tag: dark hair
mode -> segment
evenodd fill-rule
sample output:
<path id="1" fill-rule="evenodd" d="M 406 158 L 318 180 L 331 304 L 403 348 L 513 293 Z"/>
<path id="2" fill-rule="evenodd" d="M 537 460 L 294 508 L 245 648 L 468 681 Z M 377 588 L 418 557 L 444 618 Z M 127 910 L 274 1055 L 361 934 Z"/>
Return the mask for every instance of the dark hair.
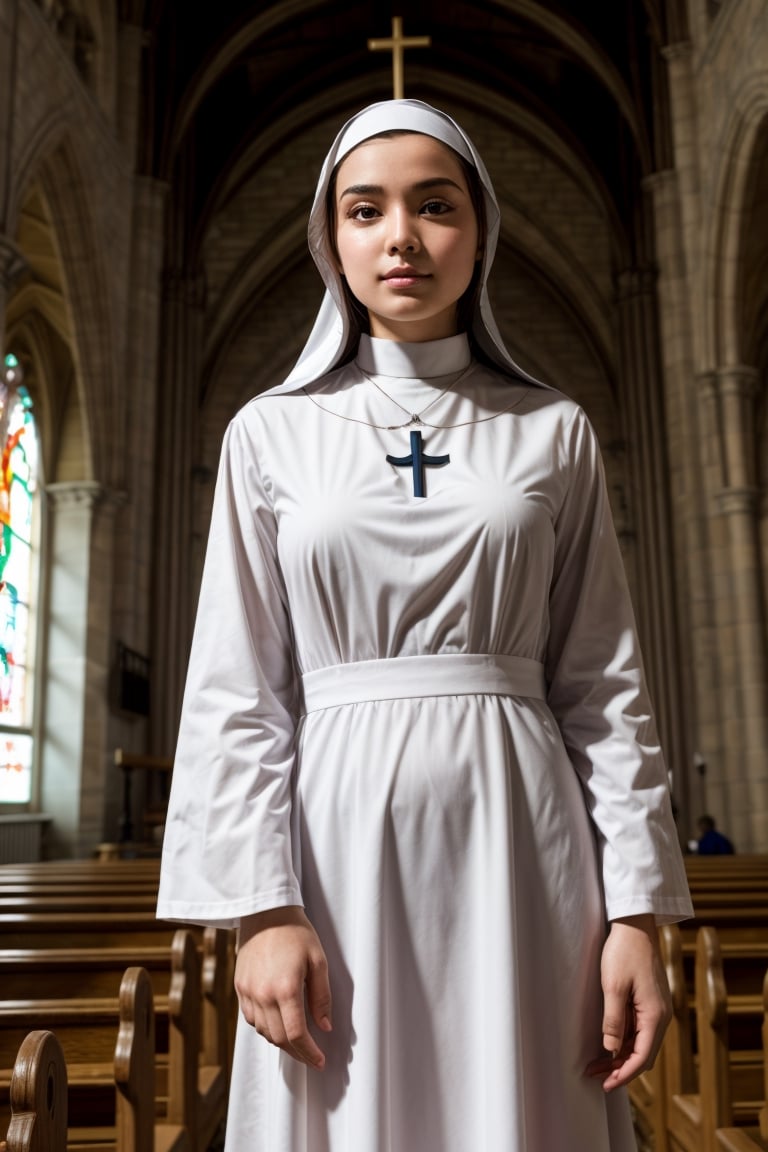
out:
<path id="1" fill-rule="evenodd" d="M 466 181 L 478 228 L 478 249 L 482 253 L 485 247 L 487 231 L 487 222 L 483 187 L 477 169 L 449 145 L 439 140 L 459 161 Z M 480 302 L 482 258 L 476 261 L 470 284 L 457 302 L 457 330 L 471 333 L 474 313 Z M 342 359 L 342 363 L 353 355 L 358 343 L 360 334 L 370 332 L 369 320 L 367 310 L 350 290 L 346 278 L 342 277 L 343 289 L 353 323 L 353 331 Z M 356 149 L 351 149 L 335 166 L 330 178 L 326 195 L 326 218 L 328 222 L 330 246 L 337 257 L 335 238 L 336 226 L 335 188 L 338 170 L 343 160 Z M 406 135 L 426 135 L 417 131 L 408 129 L 393 129 L 383 131 L 365 139 L 361 144 L 373 139 L 388 139 Z"/>

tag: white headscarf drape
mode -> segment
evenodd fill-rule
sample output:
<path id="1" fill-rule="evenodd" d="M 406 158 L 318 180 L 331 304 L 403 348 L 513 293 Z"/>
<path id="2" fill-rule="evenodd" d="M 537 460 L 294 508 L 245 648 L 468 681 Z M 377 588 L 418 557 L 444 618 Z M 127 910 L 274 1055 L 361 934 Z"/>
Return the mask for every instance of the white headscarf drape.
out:
<path id="1" fill-rule="evenodd" d="M 325 160 L 319 179 L 308 227 L 309 247 L 327 289 L 313 328 L 298 361 L 285 381 L 271 391 L 275 393 L 293 391 L 320 378 L 339 364 L 347 348 L 352 330 L 350 309 L 335 259 L 329 231 L 327 193 L 334 169 L 349 152 L 366 140 L 385 131 L 409 131 L 431 136 L 449 146 L 477 171 L 483 189 L 486 218 L 486 232 L 481 271 L 481 286 L 472 322 L 472 334 L 477 344 L 489 359 L 503 370 L 536 384 L 540 383 L 518 366 L 506 350 L 494 319 L 487 291 L 487 279 L 494 258 L 499 232 L 500 212 L 491 181 L 483 162 L 466 133 L 446 114 L 420 101 L 405 99 L 380 102 L 369 106 L 351 118 L 337 135 Z"/>

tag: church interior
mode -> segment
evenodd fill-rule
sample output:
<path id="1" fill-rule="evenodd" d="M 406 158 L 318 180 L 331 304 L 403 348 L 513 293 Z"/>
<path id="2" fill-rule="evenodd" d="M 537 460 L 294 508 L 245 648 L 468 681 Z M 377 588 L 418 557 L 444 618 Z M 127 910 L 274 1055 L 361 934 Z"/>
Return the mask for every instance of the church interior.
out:
<path id="1" fill-rule="evenodd" d="M 311 0 L 190 4 L 175 0 L 0 0 L 0 439 L 1 443 L 0 850 L 3 947 L 0 956 L 0 1152 L 29 1150 L 30 1115 L 52 1150 L 79 1148 L 67 1123 L 117 1122 L 104 1146 L 123 1152 L 220 1148 L 232 1038 L 231 932 L 171 933 L 154 918 L 159 847 L 222 437 L 240 407 L 287 375 L 306 340 L 322 296 L 322 284 L 307 251 L 306 223 L 322 158 L 340 125 L 364 105 L 401 94 L 441 107 L 466 128 L 488 166 L 501 207 L 502 229 L 489 291 L 504 342 L 519 365 L 581 404 L 597 433 L 665 756 L 681 845 L 694 849 L 700 817 L 708 813 L 737 849 L 713 871 L 702 855 L 685 857 L 697 919 L 661 929 L 674 1013 L 661 1059 L 632 1089 L 640 1145 L 647 1152 L 759 1152 L 768 1149 L 767 1068 L 759 1029 L 768 1018 L 766 919 L 768 840 L 768 0 L 417 0 L 406 7 Z M 29 997 L 53 995 L 44 947 L 53 947 L 60 994 L 102 996 L 123 974 L 120 1026 L 131 1024 L 131 1058 L 111 1064 L 118 1008 L 89 1001 L 89 1039 L 101 1053 L 78 1084 L 72 1006 L 34 1005 Z M 162 1108 L 154 1099 L 155 1014 L 160 1038 L 180 1034 L 157 1058 L 165 1085 Z M 729 1012 L 738 1017 L 738 1062 L 729 1069 Z M 88 952 L 98 944 L 113 947 L 113 967 Z"/>
<path id="2" fill-rule="evenodd" d="M 4 616 L 0 829 L 7 852 L 79 857 L 120 838 L 125 783 L 114 752 L 172 759 L 220 443 L 229 419 L 250 397 L 284 378 L 302 346 L 322 292 L 306 247 L 306 220 L 321 159 L 339 125 L 360 106 L 391 97 L 398 75 L 406 95 L 441 106 L 467 128 L 488 164 L 502 207 L 502 232 L 490 290 L 504 340 L 519 363 L 584 406 L 602 445 L 614 516 L 628 573 L 683 843 L 692 839 L 699 814 L 711 812 L 742 852 L 768 849 L 768 403 L 768 12 L 764 0 L 639 0 L 606 6 L 593 0 L 414 3 L 401 21 L 389 6 L 297 0 L 269 5 L 227 0 L 199 8 L 169 0 L 0 0 L 0 328 L 4 365 Z M 141 801 L 141 773 L 131 803 Z"/>

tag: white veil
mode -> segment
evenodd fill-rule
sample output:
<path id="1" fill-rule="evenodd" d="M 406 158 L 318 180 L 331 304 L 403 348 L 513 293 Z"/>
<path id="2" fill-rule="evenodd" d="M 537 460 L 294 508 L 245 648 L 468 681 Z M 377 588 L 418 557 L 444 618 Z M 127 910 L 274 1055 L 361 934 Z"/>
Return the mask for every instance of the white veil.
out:
<path id="1" fill-rule="evenodd" d="M 420 101 L 404 99 L 376 103 L 360 111 L 345 124 L 331 146 L 320 175 L 308 227 L 309 248 L 326 286 L 326 292 L 309 338 L 294 368 L 283 383 L 270 391 L 274 393 L 294 391 L 320 378 L 339 364 L 347 348 L 352 329 L 350 309 L 330 243 L 327 207 L 327 192 L 334 169 L 351 150 L 370 137 L 386 131 L 405 130 L 432 136 L 450 147 L 477 170 L 483 190 L 486 216 L 486 233 L 481 272 L 481 288 L 472 322 L 472 334 L 477 344 L 490 361 L 502 369 L 532 383 L 541 384 L 517 365 L 506 350 L 494 319 L 487 291 L 487 278 L 494 256 L 499 233 L 500 213 L 491 181 L 483 162 L 467 135 L 449 116 Z"/>

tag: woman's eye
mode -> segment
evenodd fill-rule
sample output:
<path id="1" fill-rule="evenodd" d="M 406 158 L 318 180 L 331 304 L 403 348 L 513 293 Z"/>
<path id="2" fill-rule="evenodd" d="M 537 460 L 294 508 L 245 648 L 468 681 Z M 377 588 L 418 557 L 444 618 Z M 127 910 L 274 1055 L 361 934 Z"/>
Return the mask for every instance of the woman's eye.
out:
<path id="1" fill-rule="evenodd" d="M 371 220 L 375 218 L 378 213 L 375 207 L 371 205 L 358 205 L 352 209 L 350 214 L 354 219 L 363 220 Z"/>
<path id="2" fill-rule="evenodd" d="M 423 205 L 422 212 L 429 215 L 439 215 L 444 213 L 450 211 L 450 207 L 447 203 L 440 201 L 429 201 Z"/>

